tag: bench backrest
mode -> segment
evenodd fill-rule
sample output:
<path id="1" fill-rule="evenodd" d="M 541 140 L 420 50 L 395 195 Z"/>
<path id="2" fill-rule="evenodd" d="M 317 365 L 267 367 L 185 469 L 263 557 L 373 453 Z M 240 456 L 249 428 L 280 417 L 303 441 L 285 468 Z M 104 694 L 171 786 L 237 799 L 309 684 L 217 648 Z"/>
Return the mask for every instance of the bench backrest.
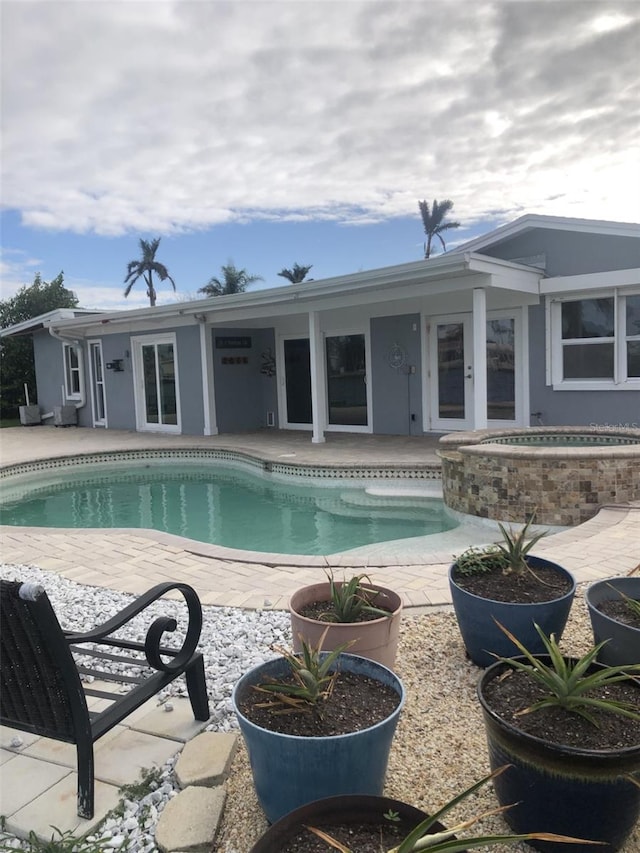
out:
<path id="1" fill-rule="evenodd" d="M 3 578 L 0 582 L 0 723 L 14 728 L 73 743 L 77 741 L 78 726 L 84 730 L 88 724 L 88 710 L 78 671 L 67 641 L 45 591 L 35 584 L 8 581 Z"/>

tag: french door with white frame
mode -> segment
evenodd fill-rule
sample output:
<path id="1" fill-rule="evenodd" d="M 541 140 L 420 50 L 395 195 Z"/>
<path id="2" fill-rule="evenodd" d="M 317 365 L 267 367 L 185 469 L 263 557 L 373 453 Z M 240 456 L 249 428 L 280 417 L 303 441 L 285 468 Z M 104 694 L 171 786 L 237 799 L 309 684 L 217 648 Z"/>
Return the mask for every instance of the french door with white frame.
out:
<path id="1" fill-rule="evenodd" d="M 88 342 L 89 358 L 89 368 L 93 427 L 107 427 L 106 401 L 104 383 L 104 366 L 102 348 L 102 342 L 98 340 Z"/>
<path id="2" fill-rule="evenodd" d="M 433 318 L 429 324 L 429 339 L 428 368 L 431 420 L 431 430 L 442 432 L 473 429 L 473 377 L 472 354 L 472 314 L 459 314 Z"/>
<path id="3" fill-rule="evenodd" d="M 428 389 L 431 418 L 430 429 L 438 432 L 474 429 L 473 391 L 474 375 L 472 314 L 465 313 L 431 318 L 428 324 Z M 487 419 L 489 427 L 520 426 L 526 423 L 525 411 L 528 394 L 523 371 L 525 344 L 521 311 L 512 312 L 490 312 L 487 316 L 486 334 L 487 388 Z"/>
<path id="4" fill-rule="evenodd" d="M 174 332 L 160 335 L 140 336 L 131 338 L 133 358 L 136 418 L 136 428 L 141 431 L 152 431 L 174 433 L 181 433 L 180 405 L 176 347 L 176 338 Z"/>
<path id="5" fill-rule="evenodd" d="M 321 403 L 325 408 L 323 415 L 327 431 L 362 432 L 371 432 L 371 405 L 368 393 L 366 367 L 370 360 L 368 335 L 363 332 L 338 333 L 328 332 L 323 334 L 326 384 L 326 394 Z M 280 341 L 280 352 L 282 384 L 279 395 L 280 424 L 289 429 L 312 429 L 312 422 L 310 341 L 308 337 L 283 337 Z"/>

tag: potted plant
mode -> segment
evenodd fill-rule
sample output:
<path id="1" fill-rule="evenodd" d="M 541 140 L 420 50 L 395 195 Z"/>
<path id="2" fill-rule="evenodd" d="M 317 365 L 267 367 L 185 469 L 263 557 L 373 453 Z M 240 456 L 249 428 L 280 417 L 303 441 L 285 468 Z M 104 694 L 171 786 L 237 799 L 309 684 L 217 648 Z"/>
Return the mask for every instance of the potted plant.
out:
<path id="1" fill-rule="evenodd" d="M 500 804 L 517 803 L 504 817 L 518 834 L 539 827 L 551 832 L 586 837 L 606 843 L 608 853 L 618 850 L 630 833 L 640 814 L 640 685 L 640 665 L 608 667 L 596 662 L 602 644 L 594 646 L 581 659 L 563 657 L 555 638 L 536 628 L 545 648 L 545 654 L 536 656 L 503 627 L 521 654 L 512 658 L 500 658 L 484 672 L 477 687 L 486 730 L 491 767 L 510 763 L 509 770 L 493 781 Z M 557 853 L 561 848 L 553 844 L 540 846 L 547 853 Z"/>
<path id="2" fill-rule="evenodd" d="M 588 587 L 585 596 L 596 645 L 605 639 L 609 641 L 602 647 L 598 657 L 599 661 L 608 665 L 640 663 L 640 577 L 624 576 L 595 582 Z"/>
<path id="3" fill-rule="evenodd" d="M 273 822 L 300 805 L 334 795 L 382 793 L 391 744 L 405 697 L 404 684 L 391 670 L 374 661 L 344 653 L 344 646 L 326 653 L 303 642 L 300 655 L 278 648 L 281 656 L 258 665 L 244 675 L 233 688 L 232 701 L 249 756 L 254 784 L 259 801 L 269 821 Z"/>
<path id="4" fill-rule="evenodd" d="M 538 840 L 577 843 L 583 839 L 570 839 L 548 833 L 528 833 L 517 835 L 490 834 L 479 836 L 456 838 L 456 833 L 463 832 L 485 817 L 505 811 L 502 807 L 473 816 L 448 829 L 440 822 L 440 818 L 488 782 L 508 769 L 504 767 L 496 770 L 448 802 L 434 814 L 430 815 L 402 802 L 384 797 L 362 796 L 331 797 L 302 806 L 273 824 L 251 849 L 250 853 L 291 853 L 302 850 L 308 851 L 337 850 L 341 853 L 358 853 L 362 849 L 373 850 L 372 841 L 380 853 L 417 853 L 422 850 L 431 853 L 458 853 L 480 846 L 487 848 L 499 844 L 520 841 Z"/>
<path id="5" fill-rule="evenodd" d="M 518 532 L 499 524 L 503 542 L 482 547 L 471 547 L 458 557 L 449 570 L 449 585 L 457 621 L 467 653 L 473 662 L 487 668 L 494 660 L 493 652 L 504 657 L 517 652 L 510 640 L 497 626 L 497 622 L 503 624 L 529 648 L 535 653 L 542 653 L 544 649 L 533 623 L 540 625 L 544 632 L 561 638 L 576 590 L 575 578 L 565 569 L 552 561 L 533 556 L 530 552 L 546 531 L 529 535 L 531 519 Z"/>
<path id="6" fill-rule="evenodd" d="M 294 651 L 300 652 L 302 640 L 313 646 L 317 646 L 320 636 L 324 636 L 323 648 L 329 651 L 348 642 L 350 653 L 374 660 L 390 668 L 394 666 L 397 649 L 402 606 L 401 597 L 392 590 L 373 584 L 366 574 L 355 575 L 347 580 L 335 581 L 332 571 L 327 571 L 327 581 L 302 587 L 292 595 L 289 605 Z"/>

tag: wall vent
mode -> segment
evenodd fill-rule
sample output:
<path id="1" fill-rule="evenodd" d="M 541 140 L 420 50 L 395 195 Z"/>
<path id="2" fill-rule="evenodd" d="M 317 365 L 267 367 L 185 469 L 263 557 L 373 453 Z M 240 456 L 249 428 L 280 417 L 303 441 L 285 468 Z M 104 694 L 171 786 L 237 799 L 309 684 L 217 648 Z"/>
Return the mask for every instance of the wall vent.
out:
<path id="1" fill-rule="evenodd" d="M 267 414 L 267 426 L 270 427 L 274 427 L 275 425 L 275 415 L 273 411 L 268 411 Z"/>

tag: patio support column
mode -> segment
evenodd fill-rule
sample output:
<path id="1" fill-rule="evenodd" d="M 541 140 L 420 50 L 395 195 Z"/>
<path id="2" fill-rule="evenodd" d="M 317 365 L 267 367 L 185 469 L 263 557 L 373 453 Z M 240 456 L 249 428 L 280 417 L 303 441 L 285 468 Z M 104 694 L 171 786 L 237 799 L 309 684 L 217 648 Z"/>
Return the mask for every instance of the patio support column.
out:
<path id="1" fill-rule="evenodd" d="M 487 323 L 486 292 L 484 288 L 474 288 L 473 293 L 473 423 L 474 429 L 486 429 L 488 424 L 487 413 L 487 334 L 486 329 Z"/>
<path id="2" fill-rule="evenodd" d="M 204 422 L 203 436 L 218 435 L 217 418 L 215 403 L 214 371 L 213 358 L 212 333 L 211 328 L 206 325 L 206 315 L 194 315 L 199 324 L 202 383 L 202 387 Z"/>
<path id="3" fill-rule="evenodd" d="M 309 315 L 309 332 L 311 387 L 312 421 L 313 430 L 312 443 L 325 443 L 325 409 L 324 402 L 326 398 L 326 376 L 323 339 L 320 329 L 319 313 L 313 310 Z"/>

